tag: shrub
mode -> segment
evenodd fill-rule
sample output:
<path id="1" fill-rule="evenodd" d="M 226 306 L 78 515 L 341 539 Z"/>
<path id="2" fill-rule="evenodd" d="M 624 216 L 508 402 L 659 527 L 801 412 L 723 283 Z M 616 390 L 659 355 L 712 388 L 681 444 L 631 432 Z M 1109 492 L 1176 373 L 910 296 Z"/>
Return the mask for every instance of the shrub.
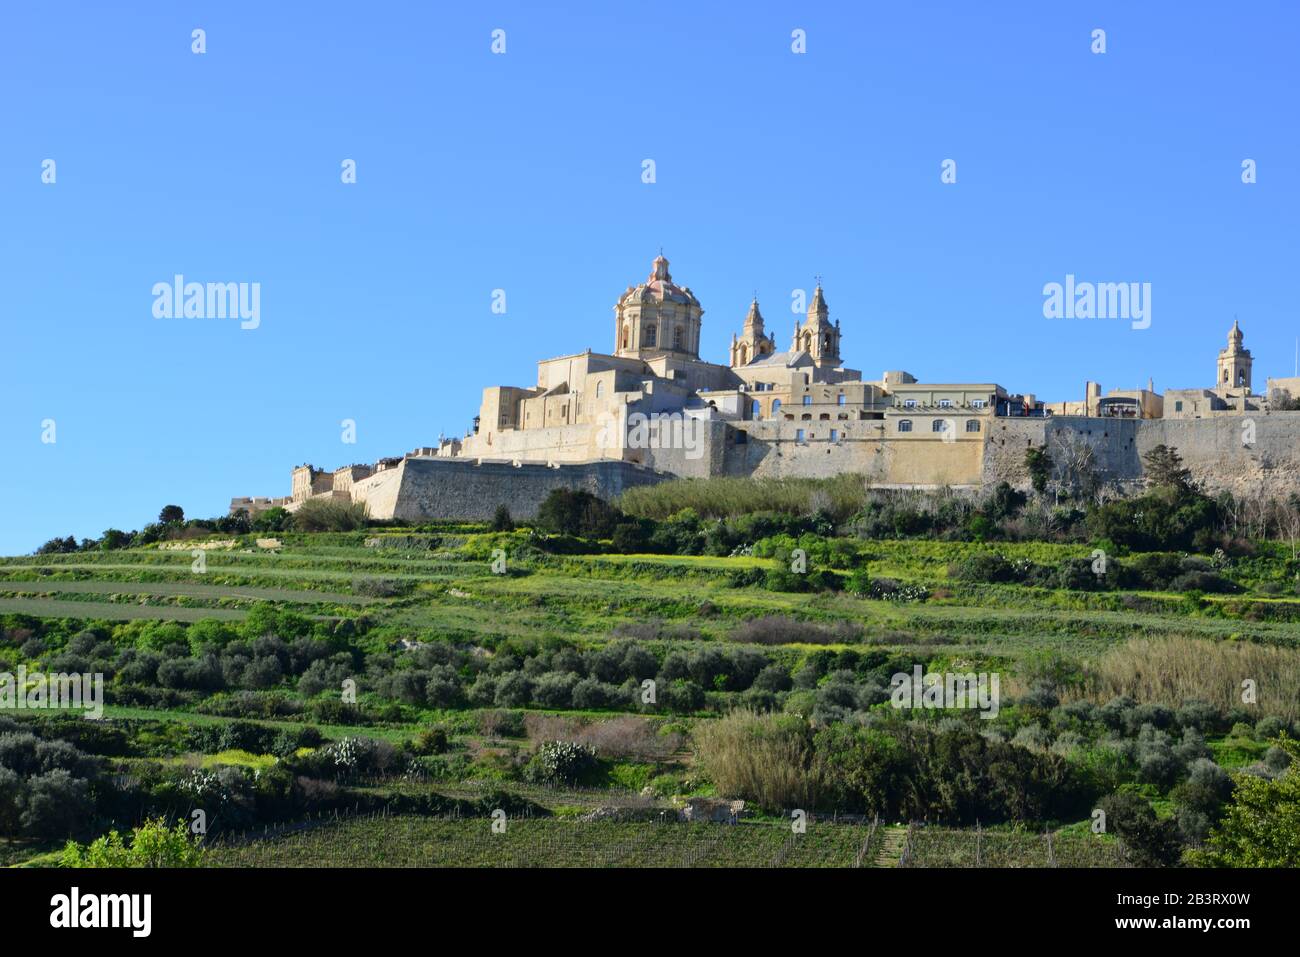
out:
<path id="1" fill-rule="evenodd" d="M 441 754 L 447 751 L 449 743 L 449 737 L 445 727 L 435 725 L 422 728 L 417 733 L 411 744 L 411 750 L 415 753 L 421 755 Z"/>
<path id="2" fill-rule="evenodd" d="M 1172 820 L 1159 820 L 1150 804 L 1138 795 L 1126 790 L 1109 795 L 1101 800 L 1100 808 L 1105 814 L 1107 832 L 1115 834 L 1124 844 L 1125 857 L 1132 865 L 1140 867 L 1159 867 L 1170 866 L 1178 861 L 1181 851 L 1176 822 Z"/>
<path id="3" fill-rule="evenodd" d="M 533 701 L 541 707 L 560 709 L 571 707 L 574 687 L 579 680 L 577 675 L 569 672 L 548 672 L 539 677 L 533 686 Z"/>
<path id="4" fill-rule="evenodd" d="M 205 853 L 195 837 L 191 837 L 183 821 L 170 828 L 160 817 L 134 829 L 128 844 L 116 830 L 86 846 L 69 841 L 59 856 L 59 866 L 73 868 L 173 868 L 202 866 Z"/>
<path id="5" fill-rule="evenodd" d="M 532 781 L 545 784 L 574 783 L 596 766 L 596 751 L 589 746 L 571 742 L 556 741 L 542 744 L 525 769 L 525 777 Z"/>
<path id="6" fill-rule="evenodd" d="M 619 696 L 619 690 L 617 686 L 589 677 L 577 681 L 572 687 L 572 706 L 577 709 L 588 710 L 595 710 L 607 708 L 614 704 Z"/>
<path id="7" fill-rule="evenodd" d="M 497 679 L 494 700 L 496 706 L 504 708 L 518 708 L 526 706 L 532 700 L 532 690 L 533 682 L 529 677 L 521 672 L 511 672 Z"/>
<path id="8" fill-rule="evenodd" d="M 559 488 L 551 491 L 539 507 L 536 522 L 538 527 L 549 532 L 587 538 L 609 538 L 622 517 L 620 512 L 601 499 L 586 490 Z"/>
<path id="9" fill-rule="evenodd" d="M 310 498 L 303 502 L 293 514 L 293 527 L 299 531 L 312 532 L 347 532 L 365 528 L 369 521 L 367 509 L 364 504 L 327 498 Z"/>
<path id="10" fill-rule="evenodd" d="M 413 589 L 413 583 L 407 580 L 388 578 L 366 578 L 353 578 L 352 589 L 355 594 L 367 597 L 378 598 L 385 598 L 396 597 L 408 594 Z"/>
<path id="11" fill-rule="evenodd" d="M 510 532 L 514 530 L 515 525 L 508 507 L 503 504 L 496 508 L 490 528 L 492 532 Z"/>
<path id="12" fill-rule="evenodd" d="M 819 790 L 812 768 L 814 755 L 811 732 L 805 720 L 789 715 L 758 714 L 747 710 L 737 710 L 721 718 L 697 725 L 695 739 L 700 762 L 722 796 L 749 800 L 768 810 L 777 811 L 814 805 Z"/>

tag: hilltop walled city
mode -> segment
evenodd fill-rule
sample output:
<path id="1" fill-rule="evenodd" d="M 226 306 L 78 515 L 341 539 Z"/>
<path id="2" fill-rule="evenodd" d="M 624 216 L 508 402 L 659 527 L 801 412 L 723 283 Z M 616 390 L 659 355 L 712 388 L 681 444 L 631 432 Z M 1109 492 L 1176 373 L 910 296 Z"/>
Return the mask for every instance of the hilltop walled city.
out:
<path id="1" fill-rule="evenodd" d="M 610 498 L 629 486 L 678 477 L 744 476 L 815 477 L 858 472 L 878 488 L 977 489 L 1002 481 L 1028 486 L 1023 454 L 1029 446 L 1083 448 L 1102 481 L 1121 486 L 1142 480 L 1142 453 L 1161 443 L 1178 449 L 1195 478 L 1209 487 L 1273 493 L 1300 490 L 1300 414 L 1292 397 L 1300 397 L 1300 377 L 1269 378 L 1262 393 L 1254 391 L 1253 358 L 1235 319 L 1217 356 L 1211 385 L 1156 391 L 1150 380 L 1145 388 L 1104 390 L 1099 382 L 1087 381 L 1078 400 L 1052 402 L 990 382 L 934 383 L 902 370 L 887 370 L 875 381 L 843 364 L 840 332 L 820 283 L 782 348 L 754 299 L 731 343 L 727 365 L 704 361 L 699 352 L 703 308 L 690 287 L 676 284 L 661 253 L 644 281 L 625 290 L 614 305 L 612 354 L 587 351 L 540 360 L 535 386 L 488 386 L 468 434 L 372 464 L 352 464 L 330 471 L 303 464 L 294 469 L 288 497 L 232 499 L 231 511 L 260 512 L 277 505 L 293 511 L 309 498 L 322 497 L 364 504 L 373 519 L 484 518 L 502 503 L 518 516 L 529 517 L 552 487 L 581 487 Z"/>

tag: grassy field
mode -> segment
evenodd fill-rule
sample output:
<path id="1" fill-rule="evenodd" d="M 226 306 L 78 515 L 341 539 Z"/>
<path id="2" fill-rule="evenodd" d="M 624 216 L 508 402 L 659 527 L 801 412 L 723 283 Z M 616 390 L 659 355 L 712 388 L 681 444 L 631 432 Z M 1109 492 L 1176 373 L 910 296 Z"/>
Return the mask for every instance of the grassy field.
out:
<path id="1" fill-rule="evenodd" d="M 592 651 L 629 638 L 655 650 L 735 647 L 737 630 L 762 617 L 821 626 L 828 638 L 763 644 L 759 650 L 793 669 L 808 656 L 852 648 L 1001 671 L 1014 693 L 1028 686 L 1020 677 L 1056 655 L 1097 667 L 1143 642 L 1201 640 L 1224 648 L 1271 646 L 1283 675 L 1300 640 L 1300 625 L 1285 618 L 1297 599 L 1247 591 L 1233 596 L 1096 591 L 971 583 L 948 577 L 953 563 L 996 552 L 1010 559 L 1047 564 L 1087 558 L 1090 549 L 1075 544 L 854 541 L 853 567 L 923 589 L 921 600 L 872 600 L 841 591 L 775 592 L 753 581 L 777 562 L 753 555 L 545 554 L 530 546 L 525 533 L 495 534 L 462 528 L 440 534 L 285 534 L 282 548 L 212 550 L 199 574 L 188 551 L 151 548 L 0 559 L 0 612 L 76 622 L 241 621 L 266 604 L 326 625 L 359 624 L 355 646 L 366 654 L 398 656 L 422 644 L 444 642 L 490 655 L 505 643 Z M 503 787 L 557 817 L 511 819 L 505 834 L 494 834 L 487 818 L 459 820 L 424 814 L 360 815 L 221 837 L 210 854 L 213 866 L 680 866 L 908 867 L 1115 866 L 1124 860 L 1119 846 L 1066 821 L 1033 831 L 887 827 L 819 821 L 798 836 L 782 821 L 744 819 L 737 826 L 586 821 L 584 816 L 602 807 L 649 803 L 672 815 L 671 794 L 710 795 L 688 745 L 650 759 L 604 761 L 600 781 L 568 790 L 530 787 L 519 780 L 519 765 L 545 738 L 545 721 L 598 722 L 617 717 L 619 709 L 519 709 L 539 726 L 499 733 L 486 727 L 492 708 L 449 710 L 410 706 L 358 721 L 229 713 L 213 701 L 173 706 L 109 703 L 109 724 L 156 727 L 152 757 L 121 759 L 116 770 L 130 777 L 149 759 L 167 768 L 274 770 L 276 757 L 231 746 L 208 752 L 184 744 L 184 729 L 220 730 L 244 722 L 285 734 L 316 728 L 330 741 L 362 738 L 405 747 L 423 727 L 444 726 L 450 742 L 432 772 L 358 784 L 358 793 L 474 799 L 488 787 Z M 1225 768 L 1259 760 L 1266 747 L 1261 741 L 1219 735 L 1207 744 Z M 16 864 L 48 846 L 22 842 L 6 845 L 3 861 Z M 505 549 L 507 573 L 495 574 L 490 558 L 495 548 Z M 1174 681 L 1149 692 L 1177 697 L 1186 687 Z M 676 715 L 682 735 L 705 716 Z M 1149 689 L 1139 682 L 1131 690 L 1141 701 Z"/>

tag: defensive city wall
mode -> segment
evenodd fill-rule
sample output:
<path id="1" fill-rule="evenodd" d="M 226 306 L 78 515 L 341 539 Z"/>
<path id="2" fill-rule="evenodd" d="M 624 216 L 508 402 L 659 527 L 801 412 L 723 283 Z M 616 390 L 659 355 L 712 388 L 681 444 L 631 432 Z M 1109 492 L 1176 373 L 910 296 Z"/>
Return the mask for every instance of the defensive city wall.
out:
<path id="1" fill-rule="evenodd" d="M 519 463 L 428 456 L 403 458 L 352 484 L 351 499 L 365 503 L 373 519 L 490 519 L 498 505 L 506 505 L 516 519 L 529 519 L 554 488 L 581 488 L 610 501 L 628 488 L 680 477 L 823 477 L 852 472 L 878 488 L 955 488 L 975 491 L 1005 481 L 1021 489 L 1030 485 L 1024 454 L 1029 447 L 1045 447 L 1059 467 L 1069 461 L 1083 462 L 1104 483 L 1130 489 L 1144 481 L 1142 455 L 1161 444 L 1176 448 L 1195 479 L 1211 490 L 1227 490 L 1239 495 L 1283 496 L 1300 492 L 1300 412 L 1262 412 L 1202 419 L 1128 420 L 1075 416 L 993 418 L 987 433 L 973 440 L 910 442 L 864 434 L 837 439 L 795 439 L 778 423 L 759 423 L 763 428 L 742 430 L 724 422 L 701 422 L 699 441 L 690 448 L 651 448 L 638 451 L 639 461 L 604 460 L 578 464 Z"/>

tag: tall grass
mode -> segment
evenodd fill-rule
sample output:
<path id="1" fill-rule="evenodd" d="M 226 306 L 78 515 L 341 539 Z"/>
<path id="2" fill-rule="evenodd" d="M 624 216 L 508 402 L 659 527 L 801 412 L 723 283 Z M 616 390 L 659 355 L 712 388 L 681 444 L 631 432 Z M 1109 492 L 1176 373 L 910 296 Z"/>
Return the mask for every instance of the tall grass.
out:
<path id="1" fill-rule="evenodd" d="M 760 512 L 774 512 L 797 515 L 810 515 L 823 510 L 830 512 L 837 520 L 847 518 L 862 508 L 868 498 L 868 487 L 862 475 L 848 473 L 825 479 L 803 478 L 762 479 L 740 478 L 683 479 L 629 489 L 619 498 L 618 505 L 624 512 L 639 517 L 661 520 L 689 507 L 705 518 L 729 518 Z"/>
<path id="2" fill-rule="evenodd" d="M 1107 651 L 1090 671 L 1082 696 L 1101 704 L 1116 696 L 1127 695 L 1142 703 L 1161 703 L 1174 708 L 1189 700 L 1202 700 L 1226 710 L 1243 708 L 1262 717 L 1273 716 L 1289 721 L 1300 719 L 1300 650 L 1243 642 L 1218 642 L 1184 638 L 1138 639 Z M 1243 681 L 1253 680 L 1257 704 L 1243 703 Z"/>
<path id="3" fill-rule="evenodd" d="M 813 807 L 817 794 L 817 776 L 813 768 L 813 750 L 806 723 L 796 716 L 759 714 L 746 710 L 736 710 L 721 718 L 697 725 L 693 733 L 699 759 L 721 797 L 742 798 L 772 811 Z"/>
<path id="4" fill-rule="evenodd" d="M 365 528 L 368 523 L 368 512 L 365 504 L 324 498 L 312 498 L 303 502 L 293 515 L 293 525 L 296 530 L 307 532 L 345 532 Z"/>

